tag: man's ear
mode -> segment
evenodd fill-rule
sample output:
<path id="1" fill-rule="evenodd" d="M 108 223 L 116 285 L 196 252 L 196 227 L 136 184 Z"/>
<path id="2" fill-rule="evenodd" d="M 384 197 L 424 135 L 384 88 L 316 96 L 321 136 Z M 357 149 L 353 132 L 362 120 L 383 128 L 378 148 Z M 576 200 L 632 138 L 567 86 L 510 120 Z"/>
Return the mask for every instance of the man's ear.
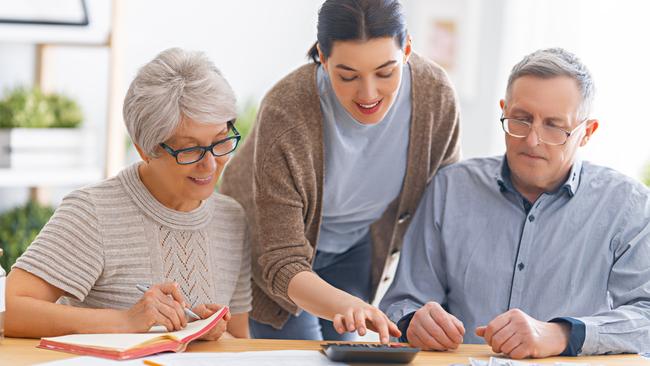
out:
<path id="1" fill-rule="evenodd" d="M 581 146 L 585 146 L 591 137 L 595 132 L 598 129 L 599 123 L 597 119 L 591 119 L 586 122 L 586 125 L 585 134 L 581 140 L 580 145 Z"/>
<path id="2" fill-rule="evenodd" d="M 503 112 L 505 112 L 505 101 L 504 99 L 500 99 L 499 104 L 502 111 Z"/>

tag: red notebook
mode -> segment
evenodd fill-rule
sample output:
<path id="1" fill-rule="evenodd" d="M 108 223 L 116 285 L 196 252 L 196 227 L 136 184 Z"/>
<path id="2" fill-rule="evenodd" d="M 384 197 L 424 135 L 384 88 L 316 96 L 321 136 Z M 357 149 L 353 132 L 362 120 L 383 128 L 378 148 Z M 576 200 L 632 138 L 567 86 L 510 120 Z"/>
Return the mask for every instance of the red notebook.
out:
<path id="1" fill-rule="evenodd" d="M 187 327 L 181 330 L 173 332 L 167 332 L 165 328 L 161 326 L 154 327 L 147 333 L 132 333 L 87 334 L 69 335 L 56 337 L 42 338 L 38 346 L 40 348 L 55 350 L 84 355 L 94 356 L 118 360 L 124 360 L 142 357 L 157 353 L 169 351 L 176 352 L 183 352 L 189 343 L 210 331 L 223 317 L 228 312 L 228 307 L 224 307 L 208 318 L 188 323 Z"/>

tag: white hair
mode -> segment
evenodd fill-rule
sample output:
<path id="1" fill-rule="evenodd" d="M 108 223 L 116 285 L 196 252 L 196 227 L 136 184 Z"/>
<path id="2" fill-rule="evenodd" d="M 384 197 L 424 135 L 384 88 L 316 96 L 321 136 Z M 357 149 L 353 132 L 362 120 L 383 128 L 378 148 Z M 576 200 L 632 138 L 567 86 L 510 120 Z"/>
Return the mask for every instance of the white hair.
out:
<path id="1" fill-rule="evenodd" d="M 542 78 L 550 78 L 560 76 L 566 76 L 575 80 L 581 94 L 582 100 L 579 112 L 581 119 L 587 118 L 590 112 L 595 93 L 595 86 L 590 72 L 584 64 L 580 61 L 576 55 L 561 48 L 550 48 L 536 51 L 526 56 L 518 63 L 513 68 L 509 77 L 506 92 L 506 99 L 510 98 L 511 87 L 515 80 L 523 76 L 534 76 Z"/>
<path id="2" fill-rule="evenodd" d="M 157 156 L 158 145 L 171 137 L 185 117 L 200 123 L 221 124 L 236 118 L 236 100 L 233 90 L 220 72 L 204 53 L 176 48 L 171 48 L 161 52 L 153 60 L 142 67 L 131 84 L 124 100 L 123 115 L 128 132 L 132 140 L 149 156 Z"/>

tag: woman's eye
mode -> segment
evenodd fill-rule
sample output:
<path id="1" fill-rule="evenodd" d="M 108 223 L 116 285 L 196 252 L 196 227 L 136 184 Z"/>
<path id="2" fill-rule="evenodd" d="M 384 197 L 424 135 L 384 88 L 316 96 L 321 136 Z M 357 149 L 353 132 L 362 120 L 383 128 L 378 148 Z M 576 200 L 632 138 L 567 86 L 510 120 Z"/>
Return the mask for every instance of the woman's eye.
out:
<path id="1" fill-rule="evenodd" d="M 391 73 L 378 73 L 377 76 L 381 78 L 390 78 L 393 74 L 393 72 L 389 72 Z"/>
<path id="2" fill-rule="evenodd" d="M 341 75 L 340 76 L 341 80 L 345 82 L 349 82 L 354 80 L 358 77 L 356 76 L 352 76 L 354 77 L 347 78 Z"/>

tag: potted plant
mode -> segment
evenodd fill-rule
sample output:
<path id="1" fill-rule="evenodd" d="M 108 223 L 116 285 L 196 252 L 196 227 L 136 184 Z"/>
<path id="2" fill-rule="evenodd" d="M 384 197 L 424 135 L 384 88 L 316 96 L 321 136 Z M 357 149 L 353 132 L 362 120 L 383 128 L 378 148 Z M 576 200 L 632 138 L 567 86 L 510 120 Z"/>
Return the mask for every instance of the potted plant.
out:
<path id="1" fill-rule="evenodd" d="M 19 256 L 24 252 L 51 217 L 54 211 L 53 207 L 41 205 L 34 201 L 29 200 L 24 206 L 20 206 L 0 214 L 0 247 L 5 252 L 0 258 L 0 263 L 4 269 L 8 272 Z"/>
<path id="2" fill-rule="evenodd" d="M 83 118 L 80 108 L 75 101 L 63 95 L 54 93 L 50 94 L 43 93 L 37 88 L 18 87 L 8 92 L 0 102 L 0 168 L 12 168 L 19 167 L 23 169 L 44 167 L 53 168 L 73 167 L 82 164 L 84 160 L 84 140 L 81 130 L 77 128 L 81 123 Z"/>

